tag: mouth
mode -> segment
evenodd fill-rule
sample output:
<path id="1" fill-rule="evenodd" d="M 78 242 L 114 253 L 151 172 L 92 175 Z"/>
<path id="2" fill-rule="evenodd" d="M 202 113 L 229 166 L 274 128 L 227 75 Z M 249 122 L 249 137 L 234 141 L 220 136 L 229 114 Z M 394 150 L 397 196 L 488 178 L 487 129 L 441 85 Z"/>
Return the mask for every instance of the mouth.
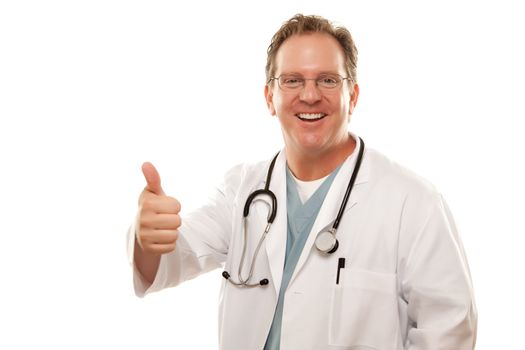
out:
<path id="1" fill-rule="evenodd" d="M 295 116 L 299 118 L 300 120 L 308 122 L 312 122 L 320 120 L 324 118 L 327 114 L 323 113 L 297 113 Z"/>

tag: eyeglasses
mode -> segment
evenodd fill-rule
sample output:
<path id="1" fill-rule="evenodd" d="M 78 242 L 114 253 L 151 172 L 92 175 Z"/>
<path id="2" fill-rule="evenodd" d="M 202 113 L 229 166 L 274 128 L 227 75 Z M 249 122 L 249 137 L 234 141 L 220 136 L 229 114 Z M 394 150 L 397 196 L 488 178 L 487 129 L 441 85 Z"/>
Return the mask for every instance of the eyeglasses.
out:
<path id="1" fill-rule="evenodd" d="M 307 79 L 299 75 L 289 74 L 284 74 L 278 77 L 273 77 L 268 80 L 268 85 L 272 80 L 277 80 L 279 86 L 282 91 L 289 92 L 295 92 L 303 89 L 305 86 L 307 80 L 311 80 L 315 81 L 316 85 L 320 90 L 325 91 L 333 90 L 341 86 L 342 81 L 347 80 L 352 80 L 348 77 L 342 77 L 336 74 L 323 74 L 314 79 Z"/>

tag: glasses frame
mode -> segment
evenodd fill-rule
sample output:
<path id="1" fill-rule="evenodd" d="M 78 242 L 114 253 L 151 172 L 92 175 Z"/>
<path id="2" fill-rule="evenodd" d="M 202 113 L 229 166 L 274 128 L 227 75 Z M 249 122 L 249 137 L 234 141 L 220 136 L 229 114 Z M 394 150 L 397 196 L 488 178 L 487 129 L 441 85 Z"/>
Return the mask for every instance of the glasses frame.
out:
<path id="1" fill-rule="evenodd" d="M 276 80 L 280 90 L 284 92 L 295 92 L 302 91 L 306 85 L 306 81 L 311 80 L 315 81 L 315 84 L 318 89 L 322 91 L 335 91 L 340 88 L 345 80 L 352 81 L 351 77 L 343 77 L 338 74 L 322 74 L 315 78 L 304 78 L 299 75 L 295 76 L 292 74 L 282 74 L 277 77 L 272 77 L 268 79 L 267 84 L 269 85 L 272 81 Z M 284 76 L 288 76 L 295 77 L 302 80 L 302 84 L 296 87 L 291 88 L 289 87 L 283 87 L 281 84 L 281 78 Z M 329 87 L 320 85 L 319 82 L 322 78 L 327 77 L 337 77 L 341 80 L 333 87 Z"/>

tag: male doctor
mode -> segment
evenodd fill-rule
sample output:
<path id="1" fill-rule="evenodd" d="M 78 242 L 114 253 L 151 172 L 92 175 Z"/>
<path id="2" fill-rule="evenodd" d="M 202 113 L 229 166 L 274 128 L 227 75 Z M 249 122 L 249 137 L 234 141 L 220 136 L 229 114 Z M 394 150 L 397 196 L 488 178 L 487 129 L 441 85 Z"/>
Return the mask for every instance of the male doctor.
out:
<path id="1" fill-rule="evenodd" d="M 269 112 L 280 120 L 285 147 L 274 159 L 237 166 L 230 170 L 209 203 L 181 219 L 179 201 L 163 193 L 159 175 L 151 163 L 145 163 L 142 168 L 147 184 L 140 197 L 137 220 L 130 230 L 129 248 L 133 258 L 135 292 L 140 296 L 172 286 L 214 269 L 223 269 L 219 322 L 219 349 L 318 350 L 324 349 L 383 350 L 419 349 L 465 350 L 475 348 L 477 315 L 466 257 L 450 212 L 443 198 L 432 185 L 364 144 L 363 140 L 347 131 L 347 127 L 359 96 L 356 74 L 357 52 L 349 32 L 320 17 L 296 15 L 284 24 L 272 39 L 267 58 L 265 96 Z"/>

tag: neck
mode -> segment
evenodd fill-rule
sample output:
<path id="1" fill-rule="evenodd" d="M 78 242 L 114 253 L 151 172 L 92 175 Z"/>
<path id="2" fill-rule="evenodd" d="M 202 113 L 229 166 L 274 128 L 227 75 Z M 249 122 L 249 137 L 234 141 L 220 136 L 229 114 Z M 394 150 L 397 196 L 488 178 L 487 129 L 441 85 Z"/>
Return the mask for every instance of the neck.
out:
<path id="1" fill-rule="evenodd" d="M 334 147 L 315 153 L 296 150 L 286 147 L 286 153 L 288 165 L 295 177 L 303 181 L 310 181 L 322 178 L 326 176 L 336 169 L 341 164 L 352 154 L 356 147 L 356 141 L 348 133 L 347 138 Z"/>

